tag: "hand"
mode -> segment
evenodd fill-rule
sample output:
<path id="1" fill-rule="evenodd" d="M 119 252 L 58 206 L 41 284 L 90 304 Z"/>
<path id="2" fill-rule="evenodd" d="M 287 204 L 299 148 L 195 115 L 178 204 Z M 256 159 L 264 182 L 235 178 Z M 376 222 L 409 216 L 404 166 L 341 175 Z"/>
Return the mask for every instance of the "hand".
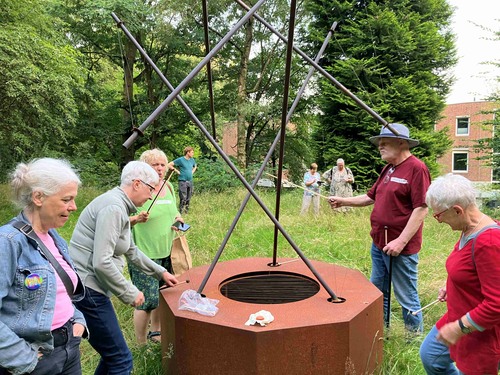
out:
<path id="1" fill-rule="evenodd" d="M 444 288 L 440 288 L 438 294 L 438 298 L 441 302 L 445 302 L 447 300 L 447 296 L 446 287 L 442 287 Z"/>
<path id="2" fill-rule="evenodd" d="M 390 242 L 381 250 L 384 252 L 388 255 L 391 256 L 399 256 L 401 252 L 404 248 L 406 246 L 406 242 L 402 241 L 399 237 Z"/>
<path id="3" fill-rule="evenodd" d="M 456 344 L 459 339 L 464 336 L 457 321 L 453 321 L 444 325 L 439 331 L 438 335 L 436 337 L 437 340 L 441 342 L 445 345 L 448 346 Z"/>
<path id="4" fill-rule="evenodd" d="M 131 304 L 133 307 L 137 307 L 141 305 L 145 302 L 144 294 L 140 291 L 139 292 L 133 303 Z"/>
<path id="5" fill-rule="evenodd" d="M 163 281 L 170 287 L 171 287 L 178 283 L 178 281 L 175 277 L 175 276 L 166 271 L 165 271 L 162 276 Z"/>
<path id="6" fill-rule="evenodd" d="M 149 213 L 143 211 L 137 215 L 131 216 L 129 218 L 131 227 L 132 226 L 133 226 L 140 222 L 146 222 L 149 218 Z"/>
<path id="7" fill-rule="evenodd" d="M 177 216 L 174 220 L 174 223 L 178 221 L 184 224 L 185 223 L 183 218 L 181 216 Z M 179 228 L 173 225 L 172 224 L 171 229 L 177 232 L 178 230 L 179 232 Z"/>
<path id="8" fill-rule="evenodd" d="M 335 196 L 334 196 L 327 197 L 332 209 L 341 207 L 344 205 L 344 201 L 343 198 Z"/>
<path id="9" fill-rule="evenodd" d="M 76 337 L 82 337 L 85 331 L 85 326 L 79 323 L 74 323 L 73 326 L 73 336 Z"/>
<path id="10" fill-rule="evenodd" d="M 149 213 L 145 211 L 141 211 L 137 216 L 137 223 L 140 223 L 147 222 L 149 218 Z"/>

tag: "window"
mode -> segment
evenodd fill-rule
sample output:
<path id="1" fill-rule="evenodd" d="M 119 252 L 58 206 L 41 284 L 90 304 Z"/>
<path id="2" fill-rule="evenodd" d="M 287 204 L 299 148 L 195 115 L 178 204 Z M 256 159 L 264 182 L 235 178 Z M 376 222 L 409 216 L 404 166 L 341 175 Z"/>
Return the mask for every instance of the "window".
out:
<path id="1" fill-rule="evenodd" d="M 453 172 L 464 173 L 464 172 L 468 172 L 468 152 L 466 151 L 454 151 L 453 154 Z"/>
<path id="2" fill-rule="evenodd" d="M 469 117 L 458 117 L 456 120 L 456 135 L 459 136 L 468 136 L 469 134 L 469 128 L 470 124 L 469 121 Z"/>

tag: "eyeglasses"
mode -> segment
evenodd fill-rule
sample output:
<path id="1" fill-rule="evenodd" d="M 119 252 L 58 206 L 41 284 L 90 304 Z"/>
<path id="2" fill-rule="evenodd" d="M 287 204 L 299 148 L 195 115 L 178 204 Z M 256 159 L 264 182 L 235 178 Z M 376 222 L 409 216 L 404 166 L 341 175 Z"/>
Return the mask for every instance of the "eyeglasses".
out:
<path id="1" fill-rule="evenodd" d="M 387 184 L 389 182 L 390 178 L 390 177 L 394 171 L 395 169 L 395 167 L 391 167 L 388 171 L 384 179 L 384 184 Z"/>
<path id="2" fill-rule="evenodd" d="M 439 221 L 441 216 L 452 207 L 450 207 L 438 213 L 433 214 L 433 217 L 437 220 Z"/>
<path id="3" fill-rule="evenodd" d="M 155 189 L 156 188 L 151 185 L 140 179 L 139 180 L 139 181 L 148 187 L 150 191 L 150 193 L 151 195 L 154 191 Z"/>

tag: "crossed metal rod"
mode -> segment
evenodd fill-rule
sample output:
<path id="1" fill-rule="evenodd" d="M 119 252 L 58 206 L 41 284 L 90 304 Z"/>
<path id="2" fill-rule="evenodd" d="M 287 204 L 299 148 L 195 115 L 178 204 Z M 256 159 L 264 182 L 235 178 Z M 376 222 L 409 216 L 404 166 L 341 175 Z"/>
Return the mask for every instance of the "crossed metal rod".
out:
<path id="1" fill-rule="evenodd" d="M 356 104 L 366 111 L 374 118 L 391 131 L 395 136 L 400 134 L 384 119 L 349 90 L 338 81 L 315 61 L 314 61 L 296 46 L 293 46 L 293 50 L 296 52 L 326 78 L 330 80 L 337 88 L 356 102 Z M 260 16 L 254 13 L 254 17 L 284 42 L 288 44 L 288 39 L 284 36 Z M 240 0 L 235 0 L 238 4 L 246 10 L 249 11 L 250 8 Z"/>
<path id="2" fill-rule="evenodd" d="M 399 134 L 387 122 L 328 73 L 322 67 L 318 65 L 320 54 L 314 62 L 299 49 L 293 45 L 293 32 L 291 38 L 287 39 L 275 30 L 259 16 L 255 14 L 265 0 L 260 0 L 251 9 L 239 0 L 236 0 L 239 4 L 249 11 L 219 42 L 176 88 L 171 85 L 137 42 L 114 13 L 112 15 L 118 25 L 130 39 L 172 92 L 160 105 L 130 137 L 122 146 L 129 148 L 135 140 L 166 108 L 174 99 L 178 100 L 210 142 L 247 189 L 249 193 L 245 199 L 227 234 L 207 275 L 198 292 L 201 293 L 211 273 L 239 218 L 243 209 L 252 195 L 275 225 L 275 234 L 279 230 L 325 288 L 334 301 L 338 299 L 335 295 L 303 254 L 277 220 L 253 190 L 279 141 L 284 145 L 284 128 L 289 121 L 293 111 L 289 112 L 271 147 L 251 187 L 234 165 L 179 95 L 187 85 L 211 59 L 243 25 L 253 15 L 280 38 L 288 44 L 289 50 L 293 49 L 312 66 L 310 73 L 311 76 L 315 69 L 331 81 L 334 85 L 351 98 L 362 108 L 396 135 Z M 283 106 L 286 111 L 287 102 L 285 99 Z M 297 103 L 304 90 L 296 98 Z M 287 52 L 287 63 L 291 56 Z M 275 254 L 272 262 L 276 264 Z M 282 163 L 282 155 L 280 155 L 280 163 Z M 326 49 L 326 40 L 324 45 Z"/>
<path id="3" fill-rule="evenodd" d="M 150 115 L 141 125 L 139 128 L 135 129 L 131 136 L 124 142 L 123 146 L 129 148 L 139 135 L 144 133 L 144 131 L 159 115 L 165 111 L 167 107 L 181 92 L 188 84 L 215 55 L 229 40 L 249 19 L 263 4 L 266 0 L 259 0 L 233 27 L 202 60 L 186 77 L 176 88 L 172 89 L 171 93 Z"/>
<path id="4" fill-rule="evenodd" d="M 280 130 L 274 142 L 271 150 L 269 151 L 258 175 L 255 179 L 252 188 L 248 183 L 203 125 L 193 112 L 181 97 L 177 94 L 176 98 L 187 112 L 198 127 L 212 144 L 231 169 L 242 182 L 249 192 L 249 194 L 246 199 L 226 236 L 223 243 L 209 269 L 198 291 L 200 295 L 208 279 L 222 253 L 222 251 L 238 220 L 250 196 L 254 198 L 289 243 L 305 263 L 332 298 L 333 302 L 339 300 L 333 291 L 326 283 L 281 225 L 258 196 L 253 189 L 261 175 L 279 140 Z M 125 34 L 133 43 L 146 60 L 152 67 L 169 89 L 173 92 L 174 88 L 136 40 L 127 29 L 121 20 L 112 12 L 112 17 Z M 302 95 L 305 88 L 305 84 L 299 93 Z M 299 97 L 294 101 L 294 106 L 296 107 Z M 291 113 L 287 117 L 288 122 L 292 114 Z M 327 47 L 325 42 L 324 48 Z"/>
<path id="5" fill-rule="evenodd" d="M 275 215 L 276 219 L 279 221 L 281 201 L 282 179 L 285 143 L 286 127 L 288 123 L 287 116 L 289 93 L 291 74 L 291 65 L 293 50 L 293 43 L 295 27 L 296 13 L 296 1 L 292 0 L 290 6 L 290 15 L 288 28 L 289 32 L 286 53 L 285 78 L 283 96 L 281 123 L 280 144 L 278 162 L 278 184 L 276 192 Z M 279 234 L 278 229 L 275 225 L 274 229 L 273 244 L 273 264 L 275 264 L 277 258 L 278 236 Z"/>
<path id="6" fill-rule="evenodd" d="M 136 128 L 129 138 L 124 142 L 123 146 L 129 148 L 140 134 L 144 134 L 145 129 L 160 115 L 175 98 L 200 71 L 203 67 L 209 63 L 212 58 L 247 21 L 250 17 L 254 16 L 277 36 L 288 44 L 288 40 L 261 17 L 256 12 L 262 5 L 265 0 L 260 0 L 251 8 L 239 0 L 235 0 L 239 5 L 243 7 L 248 11 L 246 15 L 239 20 L 233 27 L 190 73 L 137 129 Z M 390 130 L 395 136 L 400 134 L 384 119 L 360 99 L 351 92 L 324 69 L 298 48 L 294 46 L 292 48 L 304 59 L 315 68 L 324 76 L 330 80 L 338 89 L 355 101 L 355 103 L 371 115 L 375 119 Z"/>
<path id="7" fill-rule="evenodd" d="M 210 61 L 206 64 L 207 72 L 207 76 L 209 96 L 212 131 L 212 134 L 215 139 L 217 139 L 216 131 L 215 112 L 213 86 L 212 72 L 211 65 Z M 203 15 L 204 35 L 204 40 L 206 52 L 208 54 L 210 50 L 209 32 L 208 23 L 208 9 L 207 0 L 202 0 Z"/>

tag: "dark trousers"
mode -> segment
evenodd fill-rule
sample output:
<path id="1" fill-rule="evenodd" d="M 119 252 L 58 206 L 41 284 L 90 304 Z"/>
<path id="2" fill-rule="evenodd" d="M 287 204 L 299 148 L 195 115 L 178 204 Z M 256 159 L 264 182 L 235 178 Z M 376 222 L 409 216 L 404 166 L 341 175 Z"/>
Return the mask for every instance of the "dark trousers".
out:
<path id="1" fill-rule="evenodd" d="M 105 295 L 86 287 L 84 299 L 75 303 L 78 309 L 84 314 L 89 332 L 89 342 L 94 349 L 102 356 L 98 366 L 95 371 L 94 375 L 126 375 L 131 373 L 133 366 L 133 359 L 122 332 L 110 298 Z"/>
<path id="2" fill-rule="evenodd" d="M 53 351 L 40 357 L 38 363 L 31 375 L 81 375 L 82 373 L 80 359 L 80 349 L 81 337 L 73 337 L 73 328 L 71 323 L 66 323 L 63 327 L 57 330 L 57 333 L 53 332 L 55 346 Z M 11 373 L 0 367 L 0 375 L 7 375 Z"/>
<path id="3" fill-rule="evenodd" d="M 179 207 L 179 211 L 181 214 L 186 213 L 188 213 L 190 200 L 192 196 L 193 192 L 193 182 L 191 181 L 179 181 L 179 196 L 180 200 Z"/>

